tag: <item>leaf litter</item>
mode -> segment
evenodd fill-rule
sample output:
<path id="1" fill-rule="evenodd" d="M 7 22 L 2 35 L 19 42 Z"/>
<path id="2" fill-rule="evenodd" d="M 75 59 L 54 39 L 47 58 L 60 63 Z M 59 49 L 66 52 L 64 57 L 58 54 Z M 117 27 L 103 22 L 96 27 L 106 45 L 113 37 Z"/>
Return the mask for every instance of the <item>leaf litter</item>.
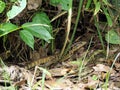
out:
<path id="1" fill-rule="evenodd" d="M 100 90 L 103 88 L 100 88 L 104 85 L 107 73 L 107 72 L 111 71 L 110 74 L 110 80 L 108 84 L 108 90 L 119 90 L 120 86 L 119 87 L 120 77 L 120 72 L 119 70 L 120 66 L 118 61 L 118 63 L 116 62 L 114 66 L 115 67 L 111 69 L 109 65 L 106 64 L 108 63 L 102 62 L 106 60 L 104 60 L 98 59 L 96 65 L 95 63 L 91 64 L 84 62 L 85 66 L 84 66 L 82 71 L 79 77 L 79 66 L 78 61 L 75 60 L 73 61 L 77 63 L 71 63 L 71 61 L 70 59 L 60 64 L 59 63 L 47 71 L 51 74 L 51 77 L 49 77 L 46 73 L 45 80 L 45 85 L 44 90 L 51 90 L 49 89 L 58 90 L 83 90 L 92 89 L 96 88 L 96 90 Z M 41 90 L 42 83 L 41 78 L 42 80 L 43 71 L 39 70 L 36 71 L 32 70 L 33 71 L 27 70 L 18 66 L 11 65 L 13 66 L 5 66 L 3 70 L 3 68 L 0 68 L 1 78 L 0 76 L 1 80 L 0 84 L 1 83 L 6 83 L 5 77 L 2 77 L 5 71 L 8 75 L 9 79 L 10 80 L 6 82 L 10 84 L 11 84 L 14 86 L 19 86 L 19 89 L 22 90 L 27 90 L 34 87 L 37 90 Z M 32 81 L 32 85 L 30 88 L 29 84 L 30 86 Z M 97 64 L 98 62 L 101 64 Z M 2 87 L 1 87 L 1 88 L 5 89 Z M 96 75 L 96 80 L 95 78 Z M 34 79 L 33 81 L 31 80 Z M 36 84 L 36 88 L 35 86 Z M 38 83 L 39 82 L 41 83 Z"/>
<path id="2" fill-rule="evenodd" d="M 100 51 L 98 51 L 102 49 L 100 47 L 101 45 L 98 39 L 98 36 L 95 35 L 94 30 L 87 30 L 87 32 L 82 33 L 82 30 L 78 30 L 81 28 L 78 28 L 77 32 L 79 32 L 76 34 L 83 33 L 83 35 L 77 38 L 81 39 L 76 41 L 80 41 L 78 42 L 84 41 L 89 42 L 91 37 L 93 36 L 93 42 L 91 47 L 89 51 L 87 53 L 88 44 L 87 42 L 86 46 L 81 48 L 74 53 L 71 58 L 67 59 L 66 61 L 51 65 L 52 66 L 45 68 L 46 67 L 42 67 L 44 68 L 39 70 L 35 68 L 30 70 L 26 70 L 25 68 L 15 65 L 11 65 L 5 66 L 0 67 L 0 89 L 5 90 L 14 90 L 16 86 L 17 90 L 42 90 L 42 87 L 44 87 L 44 90 L 105 90 L 105 87 L 104 87 L 106 79 L 108 72 L 110 72 L 109 81 L 107 84 L 107 90 L 120 90 L 120 56 L 118 57 L 116 62 L 114 64 L 112 69 L 111 66 L 113 64 L 115 56 L 119 51 L 120 50 L 119 46 L 115 45 L 111 45 L 110 47 L 108 59 L 106 59 L 105 55 Z M 28 0 L 29 2 L 27 6 L 28 11 L 29 10 L 37 10 L 40 6 L 41 8 L 42 0 Z M 36 49 L 34 53 L 34 51 L 30 51 L 31 56 L 30 54 L 31 59 L 36 60 L 36 58 L 40 58 L 46 56 L 47 56 L 46 51 L 38 51 Z M 39 43 L 39 40 L 36 40 L 37 44 Z M 85 30 L 86 28 L 85 29 L 83 24 L 84 27 L 79 26 Z M 13 46 L 17 46 L 14 42 Z M 24 55 L 17 55 L 20 56 L 19 58 Z M 39 57 L 39 53 L 43 53 L 40 55 Z M 19 45 L 22 45 L 20 43 L 18 46 L 19 48 Z M 20 18 L 22 17 L 18 17 L 16 18 Z M 17 51 L 18 48 L 15 49 Z M 87 27 L 88 28 L 90 29 L 91 28 Z M 11 39 L 15 40 L 13 42 L 17 40 Z M 24 46 L 23 43 L 22 46 Z M 21 51 L 22 52 L 26 50 Z"/>

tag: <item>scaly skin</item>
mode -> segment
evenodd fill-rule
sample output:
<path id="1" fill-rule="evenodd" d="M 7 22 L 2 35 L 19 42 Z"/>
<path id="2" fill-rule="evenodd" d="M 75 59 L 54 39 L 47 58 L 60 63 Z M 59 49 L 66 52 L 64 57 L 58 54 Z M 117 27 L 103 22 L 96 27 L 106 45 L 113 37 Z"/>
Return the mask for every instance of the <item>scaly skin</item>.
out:
<path id="1" fill-rule="evenodd" d="M 76 45 L 78 46 L 71 48 L 73 49 L 69 51 L 69 53 L 61 58 L 59 58 L 60 55 L 59 54 L 51 56 L 45 57 L 46 58 L 41 58 L 37 60 L 31 62 L 26 65 L 25 66 L 26 69 L 29 69 L 34 67 L 38 65 L 41 65 L 47 63 L 51 61 L 53 63 L 59 62 L 60 61 L 64 61 L 70 58 L 74 52 L 81 48 L 82 47 L 86 44 L 86 42 L 83 42 L 79 43 L 79 45 Z"/>

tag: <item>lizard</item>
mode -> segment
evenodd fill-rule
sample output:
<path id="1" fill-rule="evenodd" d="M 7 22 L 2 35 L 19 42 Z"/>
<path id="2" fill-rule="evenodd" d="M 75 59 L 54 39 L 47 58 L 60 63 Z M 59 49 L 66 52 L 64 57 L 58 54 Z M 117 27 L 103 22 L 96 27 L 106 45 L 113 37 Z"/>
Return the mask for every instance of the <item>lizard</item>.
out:
<path id="1" fill-rule="evenodd" d="M 61 55 L 58 54 L 46 57 L 38 59 L 28 63 L 25 65 L 25 69 L 29 69 L 35 67 L 35 66 L 44 64 L 49 62 L 54 63 L 61 61 L 64 61 L 70 58 L 74 52 L 81 48 L 82 47 L 87 43 L 83 41 L 84 42 L 81 42 L 76 46 L 71 49 L 68 54 L 62 57 L 63 58 L 58 57 Z"/>

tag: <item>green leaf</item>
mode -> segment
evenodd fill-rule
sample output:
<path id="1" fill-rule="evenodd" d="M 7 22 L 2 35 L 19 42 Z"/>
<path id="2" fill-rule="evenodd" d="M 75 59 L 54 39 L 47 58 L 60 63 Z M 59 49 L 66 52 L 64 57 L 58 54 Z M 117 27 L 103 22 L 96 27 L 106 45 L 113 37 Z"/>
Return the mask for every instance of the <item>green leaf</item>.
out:
<path id="1" fill-rule="evenodd" d="M 69 10 L 69 4 L 70 0 L 61 0 L 60 4 L 61 4 L 63 10 Z"/>
<path id="2" fill-rule="evenodd" d="M 96 15 L 100 10 L 101 4 L 102 3 L 98 2 L 95 4 L 95 8 L 94 15 Z"/>
<path id="3" fill-rule="evenodd" d="M 52 32 L 52 27 L 50 23 L 50 20 L 46 13 L 42 12 L 38 12 L 40 13 L 36 13 L 32 19 L 32 22 L 37 23 L 48 25 L 50 27 L 43 27 L 47 29 L 46 30 L 50 32 L 51 34 Z"/>
<path id="4" fill-rule="evenodd" d="M 110 30 L 110 32 L 109 30 L 105 36 L 105 38 L 108 43 L 115 44 L 120 44 L 120 37 L 117 33 L 117 32 L 114 31 L 116 30 Z"/>
<path id="5" fill-rule="evenodd" d="M 32 22 L 26 23 L 22 25 L 22 28 L 28 30 L 30 32 L 31 32 L 32 35 L 36 37 L 44 40 L 48 42 L 51 42 L 49 41 L 54 38 L 51 36 L 52 30 L 52 26 L 51 26 L 49 18 L 46 14 L 47 13 L 40 12 L 38 13 L 36 13 L 32 19 Z"/>
<path id="6" fill-rule="evenodd" d="M 7 12 L 7 15 L 8 19 L 11 19 L 18 15 L 19 13 L 23 11 L 24 8 L 25 10 L 26 4 L 26 0 L 18 0 L 16 3 L 20 4 L 16 6 L 15 4 L 13 5 L 11 10 Z"/>
<path id="7" fill-rule="evenodd" d="M 0 37 L 5 35 L 14 31 L 18 28 L 17 26 L 11 23 L 4 23 L 0 25 Z"/>
<path id="8" fill-rule="evenodd" d="M 2 1 L 0 1 L 0 13 L 2 13 L 4 11 L 5 7 L 5 3 Z"/>
<path id="9" fill-rule="evenodd" d="M 50 4 L 54 6 L 55 6 L 59 5 L 61 0 L 50 0 Z"/>
<path id="10" fill-rule="evenodd" d="M 65 10 L 69 10 L 69 4 L 70 0 L 50 0 L 50 4 L 54 6 L 61 5 L 62 9 Z"/>
<path id="11" fill-rule="evenodd" d="M 33 49 L 34 49 L 34 37 L 33 36 L 29 31 L 25 30 L 21 30 L 20 32 L 20 36 L 23 41 L 30 47 Z"/>
<path id="12" fill-rule="evenodd" d="M 50 25 L 50 20 L 46 13 L 42 12 L 37 12 L 39 13 L 36 13 L 32 19 L 32 23 L 33 22 L 39 23 L 46 24 Z"/>
<path id="13" fill-rule="evenodd" d="M 30 22 L 32 23 L 26 23 L 22 25 L 22 27 L 30 32 L 31 32 L 32 35 L 36 37 L 44 40 L 48 42 L 50 42 L 50 39 L 53 39 L 51 35 L 47 29 L 45 28 L 50 26 L 47 26 L 49 25 L 43 26 L 43 24 L 38 23 L 34 23 Z"/>
<path id="14" fill-rule="evenodd" d="M 105 15 L 107 19 L 108 25 L 111 27 L 113 23 L 112 24 L 112 19 L 106 8 L 103 8 Z"/>

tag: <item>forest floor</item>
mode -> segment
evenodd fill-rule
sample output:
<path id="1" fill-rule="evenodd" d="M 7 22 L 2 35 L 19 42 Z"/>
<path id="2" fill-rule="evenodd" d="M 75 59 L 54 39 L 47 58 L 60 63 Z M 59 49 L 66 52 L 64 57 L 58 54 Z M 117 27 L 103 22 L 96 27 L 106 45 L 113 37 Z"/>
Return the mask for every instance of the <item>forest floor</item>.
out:
<path id="1" fill-rule="evenodd" d="M 79 22 L 73 42 L 67 54 L 62 56 L 62 58 L 59 58 L 61 49 L 62 49 L 64 43 L 67 24 L 67 14 L 65 14 L 58 19 L 53 22 L 52 23 L 54 31 L 55 37 L 54 44 L 55 46 L 54 53 L 51 53 L 50 48 L 50 44 L 46 43 L 45 43 L 43 47 L 41 40 L 36 38 L 35 41 L 35 50 L 32 50 L 20 40 L 19 36 L 17 31 L 12 33 L 8 35 L 8 42 L 5 48 L 9 48 L 7 52 L 3 50 L 4 47 L 3 42 L 0 47 L 1 51 L 0 54 L 1 60 L 0 75 L 0 90 L 120 90 L 120 45 L 108 45 L 108 43 L 104 40 L 104 46 L 105 50 L 104 50 L 102 45 L 101 44 L 97 31 L 93 23 L 91 23 L 92 16 L 91 13 L 87 12 L 82 12 L 81 19 Z M 39 11 L 41 10 L 36 7 L 32 6 L 31 4 L 36 2 L 31 0 L 31 1 L 26 9 L 18 16 L 14 18 L 11 22 L 18 24 L 18 25 L 27 21 L 30 20 L 34 13 Z M 47 10 L 43 11 L 46 12 L 50 17 L 50 18 L 59 13 L 56 10 L 50 11 L 48 6 L 43 6 L 49 10 Z M 72 22 L 70 22 L 74 25 L 76 14 L 75 10 L 72 18 Z M 71 30 L 69 38 L 70 38 L 72 33 L 73 33 L 73 28 L 71 25 Z M 101 31 L 104 38 L 105 34 Z M 101 24 L 100 28 L 104 27 Z M 58 21 L 60 22 L 56 24 L 57 20 Z M 56 32 L 57 29 L 61 29 L 59 30 Z M 5 59 L 7 60 L 3 60 L 3 58 Z M 53 7 L 50 8 L 54 9 Z M 59 24 L 58 26 L 56 25 Z M 2 38 L 1 41 L 2 43 Z"/>

